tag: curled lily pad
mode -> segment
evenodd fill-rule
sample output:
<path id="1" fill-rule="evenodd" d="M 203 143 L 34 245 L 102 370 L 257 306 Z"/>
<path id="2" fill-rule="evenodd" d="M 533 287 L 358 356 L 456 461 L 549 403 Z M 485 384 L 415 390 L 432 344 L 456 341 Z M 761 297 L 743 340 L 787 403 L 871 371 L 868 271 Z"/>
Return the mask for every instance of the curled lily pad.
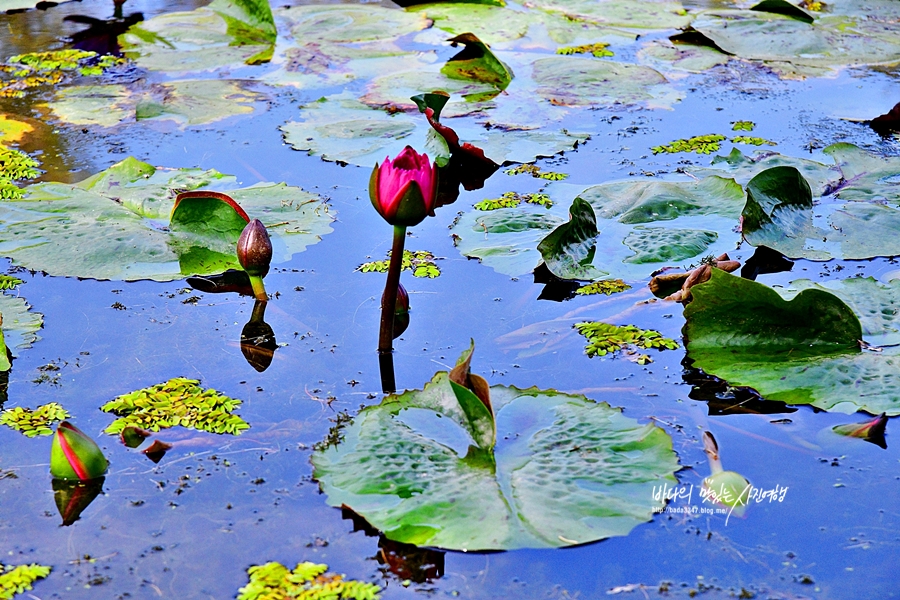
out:
<path id="1" fill-rule="evenodd" d="M 224 190 L 254 218 L 259 218 L 268 229 L 273 239 L 275 262 L 282 262 L 331 231 L 333 217 L 318 196 L 284 184 L 263 183 L 247 188 L 233 190 L 235 178 L 213 170 L 156 168 L 133 158 L 129 158 L 77 184 L 42 183 L 27 187 L 21 200 L 0 203 L 0 220 L 3 224 L 6 240 L 2 253 L 18 264 L 55 275 L 124 280 L 150 279 L 168 281 L 190 275 L 204 275 L 238 267 L 235 251 L 237 238 L 225 233 L 212 242 L 199 242 L 190 232 L 167 229 L 177 192 L 185 190 Z"/>
<path id="2" fill-rule="evenodd" d="M 469 389 L 455 382 L 450 374 L 440 371 L 424 388 L 386 397 L 379 405 L 366 408 L 342 430 L 343 438 L 337 445 L 319 449 L 313 454 L 314 474 L 332 506 L 348 506 L 394 541 L 459 550 L 498 550 L 566 546 L 627 534 L 637 525 L 648 520 L 659 503 L 653 500 L 653 487 L 673 482 L 678 465 L 668 434 L 652 424 L 643 425 L 622 415 L 621 410 L 580 396 L 533 388 L 491 386 L 489 408 Z"/>
<path id="3" fill-rule="evenodd" d="M 594 280 L 606 275 L 592 266 L 596 245 L 596 238 L 599 233 L 594 212 L 590 204 L 580 198 L 575 198 L 569 210 L 569 221 L 561 225 L 539 242 L 537 248 L 551 273 L 561 279 Z"/>
<path id="4" fill-rule="evenodd" d="M 767 286 L 714 270 L 709 281 L 692 289 L 694 300 L 685 310 L 686 324 L 683 331 L 686 339 L 687 356 L 694 361 L 694 366 L 725 380 L 731 385 L 753 387 L 766 399 L 793 404 L 810 404 L 820 409 L 839 412 L 866 411 L 873 414 L 885 413 L 891 416 L 900 414 L 900 358 L 896 347 L 885 348 L 882 352 L 860 351 L 860 340 L 874 339 L 897 332 L 898 321 L 893 319 L 887 323 L 868 317 L 866 334 L 852 309 L 835 295 L 822 289 L 805 289 L 788 302 Z M 892 310 L 894 291 L 888 288 L 875 297 L 885 299 L 886 315 Z"/>

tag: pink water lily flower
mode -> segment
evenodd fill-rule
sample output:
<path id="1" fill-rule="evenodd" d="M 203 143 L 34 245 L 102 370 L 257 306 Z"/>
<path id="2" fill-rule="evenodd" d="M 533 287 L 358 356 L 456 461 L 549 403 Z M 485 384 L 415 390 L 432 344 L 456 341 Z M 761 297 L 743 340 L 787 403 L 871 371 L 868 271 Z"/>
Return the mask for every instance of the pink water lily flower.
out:
<path id="1" fill-rule="evenodd" d="M 427 154 L 418 154 L 411 146 L 406 146 L 397 157 L 392 160 L 388 157 L 380 165 L 376 164 L 370 179 L 369 191 L 372 204 L 382 217 L 390 224 L 407 227 L 417 225 L 428 215 L 433 215 L 434 203 L 437 192 L 437 167 L 430 162 Z"/>

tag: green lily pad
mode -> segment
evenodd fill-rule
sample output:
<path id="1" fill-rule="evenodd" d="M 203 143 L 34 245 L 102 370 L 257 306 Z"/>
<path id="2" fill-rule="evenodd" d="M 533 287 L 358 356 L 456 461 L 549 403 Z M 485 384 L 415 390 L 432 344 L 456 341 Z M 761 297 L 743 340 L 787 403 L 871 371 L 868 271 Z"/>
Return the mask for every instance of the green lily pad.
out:
<path id="1" fill-rule="evenodd" d="M 565 15 L 570 18 L 611 26 L 641 29 L 672 29 L 686 26 L 692 20 L 680 2 L 668 0 L 530 0 L 529 5 L 540 9 Z"/>
<path id="2" fill-rule="evenodd" d="M 761 213 L 758 201 L 748 194 L 743 231 L 745 237 L 751 244 L 768 246 L 792 258 L 827 260 L 832 258 L 855 259 L 900 255 L 900 241 L 895 234 L 900 224 L 900 207 L 896 202 L 899 188 L 900 158 L 882 159 L 849 144 L 836 144 L 823 150 L 833 157 L 841 174 L 840 179 L 825 186 L 825 194 L 819 199 L 795 196 L 780 200 L 776 218 L 756 219 Z M 772 184 L 777 188 L 788 172 L 783 166 L 755 175 L 780 178 Z"/>
<path id="3" fill-rule="evenodd" d="M 557 105 L 572 106 L 584 106 L 626 104 L 640 104 L 652 107 L 669 107 L 682 96 L 671 86 L 662 74 L 648 67 L 605 60 L 600 61 L 578 56 L 554 56 L 537 60 L 533 64 L 532 77 L 537 87 L 537 95 Z"/>
<path id="4" fill-rule="evenodd" d="M 507 87 L 513 78 L 513 74 L 507 65 L 498 59 L 486 44 L 472 33 L 463 33 L 447 40 L 455 45 L 463 43 L 464 49 L 448 61 L 441 70 L 443 74 L 452 79 L 468 81 L 472 80 L 492 85 L 496 87 L 498 91 L 503 90 Z"/>
<path id="5" fill-rule="evenodd" d="M 15 263 L 54 275 L 117 280 L 149 279 L 167 281 L 193 274 L 210 274 L 238 267 L 235 250 L 237 239 L 222 239 L 213 247 L 182 232 L 166 230 L 177 192 L 201 189 L 226 192 L 254 218 L 259 218 L 268 229 L 274 245 L 273 263 L 284 262 L 331 231 L 333 217 L 318 196 L 284 184 L 262 183 L 248 188 L 234 189 L 235 178 L 213 170 L 187 169 L 175 170 L 156 168 L 131 157 L 77 184 L 41 183 L 26 188 L 22 199 L 0 203 L 0 219 L 5 240 L 0 249 L 0 254 L 12 258 Z"/>
<path id="6" fill-rule="evenodd" d="M 274 46 L 276 34 L 273 17 L 267 0 L 214 0 L 210 5 L 192 11 L 163 14 L 135 25 L 119 38 L 124 54 L 142 67 L 154 71 L 179 72 L 198 72 L 270 61 Z"/>
<path id="7" fill-rule="evenodd" d="M 888 64 L 900 60 L 900 39 L 886 35 L 886 26 L 877 19 L 860 19 L 856 17 L 836 14 L 822 16 L 810 24 L 786 15 L 748 10 L 715 10 L 702 13 L 691 22 L 691 27 L 713 41 L 718 48 L 742 58 L 821 69 L 868 64 Z M 869 14 L 878 17 L 878 9 Z"/>
<path id="8" fill-rule="evenodd" d="M 714 270 L 710 281 L 692 288 L 693 300 L 685 309 L 686 324 L 683 331 L 686 339 L 687 356 L 693 360 L 695 366 L 734 385 L 753 387 L 766 399 L 794 404 L 810 404 L 820 409 L 841 412 L 866 411 L 875 414 L 900 415 L 900 358 L 893 347 L 880 352 L 863 352 L 858 348 L 865 331 L 850 307 L 834 294 L 807 286 L 789 302 L 764 285 Z M 877 296 L 856 305 L 865 308 L 866 335 L 876 339 L 893 335 L 899 324 L 893 319 L 895 287 L 882 288 L 870 283 L 852 291 L 853 298 L 865 289 Z M 883 303 L 885 318 L 877 319 L 871 315 L 871 305 Z"/>
<path id="9" fill-rule="evenodd" d="M 76 86 L 59 89 L 56 99 L 47 104 L 57 117 L 66 122 L 77 125 L 97 125 L 108 127 L 135 120 L 172 120 L 183 126 L 192 126 L 216 122 L 232 116 L 254 112 L 254 104 L 264 99 L 261 94 L 244 90 L 239 81 L 209 80 L 178 81 L 152 85 L 148 87 L 140 86 L 133 87 L 116 85 Z"/>
<path id="10" fill-rule="evenodd" d="M 850 307 L 860 320 L 864 341 L 873 346 L 893 346 L 900 345 L 900 279 L 883 284 L 870 277 L 866 278 L 853 277 L 848 279 L 825 282 L 821 284 L 805 279 L 791 282 L 789 288 L 782 288 L 777 290 L 784 299 L 791 299 L 805 289 L 816 289 L 833 294 Z"/>
<path id="11" fill-rule="evenodd" d="M 19 350 L 31 348 L 31 345 L 41 339 L 36 333 L 43 327 L 43 314 L 31 311 L 31 307 L 23 297 L 0 294 L 0 315 L 2 315 L 2 335 L 5 346 L 0 360 L 6 360 L 6 350 L 8 349 L 13 357 L 19 356 Z"/>
<path id="12" fill-rule="evenodd" d="M 490 387 L 490 412 L 472 392 L 451 380 L 447 372 L 438 372 L 425 388 L 387 397 L 379 405 L 366 408 L 342 431 L 342 442 L 313 453 L 314 473 L 331 506 L 348 506 L 394 541 L 459 550 L 500 550 L 566 546 L 627 534 L 636 526 L 651 519 L 653 509 L 663 505 L 653 500 L 652 489 L 675 481 L 673 474 L 679 467 L 668 434 L 652 424 L 643 425 L 621 414 L 621 410 L 580 396 L 534 388 Z"/>
<path id="13" fill-rule="evenodd" d="M 635 40 L 635 34 L 585 21 L 570 20 L 563 15 L 538 11 L 523 11 L 497 6 L 449 3 L 416 5 L 408 11 L 419 13 L 433 20 L 436 28 L 455 34 L 471 32 L 493 47 L 511 49 L 540 47 L 548 51 L 554 51 L 559 44 L 579 44 L 599 42 L 626 44 Z"/>
<path id="14" fill-rule="evenodd" d="M 596 249 L 596 238 L 599 233 L 594 212 L 590 204 L 581 198 L 576 198 L 569 209 L 569 221 L 559 226 L 538 243 L 537 248 L 550 272 L 560 279 L 575 279 L 593 281 L 607 274 L 593 267 L 592 263 Z"/>
<path id="15" fill-rule="evenodd" d="M 733 249 L 740 236 L 734 232 L 744 201 L 743 189 L 732 180 L 714 176 L 697 181 L 669 182 L 642 179 L 600 184 L 577 193 L 577 197 L 593 206 L 599 233 L 592 262 L 593 267 L 614 277 L 627 280 L 645 278 L 653 271 L 674 261 L 692 260 L 696 261 L 709 254 L 718 255 Z M 566 204 L 557 198 L 573 189 L 570 185 L 554 183 L 546 189 L 555 202 L 552 208 L 542 211 L 523 205 L 508 209 L 499 209 L 490 213 L 465 213 L 452 228 L 455 244 L 464 256 L 478 258 L 499 272 L 512 276 L 519 276 L 532 271 L 541 260 L 536 245 L 562 220 Z"/>
<path id="16" fill-rule="evenodd" d="M 660 71 L 678 71 L 690 73 L 700 73 L 718 65 L 726 64 L 730 57 L 710 47 L 679 44 L 675 45 L 667 41 L 657 40 L 642 47 L 638 52 L 638 59 L 640 63 Z"/>
<path id="17" fill-rule="evenodd" d="M 371 166 L 384 160 L 386 156 L 395 156 L 407 145 L 425 147 L 430 126 L 422 116 L 413 117 L 402 113 L 390 115 L 383 111 L 372 109 L 353 98 L 351 94 L 343 93 L 303 106 L 303 122 L 289 122 L 280 127 L 286 140 L 295 149 L 321 155 L 323 159 L 366 166 Z M 461 140 L 482 148 L 487 156 L 499 164 L 506 162 L 530 162 L 541 156 L 550 156 L 575 147 L 590 136 L 559 129 L 518 130 L 487 129 L 470 119 L 452 121 L 452 126 L 459 135 Z"/>
<path id="18" fill-rule="evenodd" d="M 835 166 L 831 166 L 807 159 L 793 157 L 771 152 L 759 152 L 751 157 L 744 154 L 737 148 L 733 148 L 729 154 L 724 156 L 720 155 L 713 157 L 710 167 L 690 167 L 686 170 L 697 177 L 702 178 L 712 175 L 731 178 L 741 185 L 745 185 L 757 174 L 767 169 L 778 166 L 791 166 L 797 169 L 807 181 L 814 192 L 818 195 L 822 195 L 831 183 L 840 178 L 840 172 Z"/>
<path id="19" fill-rule="evenodd" d="M 806 239 L 813 237 L 815 233 L 812 223 L 812 193 L 809 185 L 796 168 L 787 166 L 769 168 L 756 175 L 747 185 L 747 202 L 742 212 L 743 222 L 742 228 L 745 239 L 754 246 L 765 246 L 776 249 L 791 257 L 803 255 Z"/>
<path id="20" fill-rule="evenodd" d="M 638 226 L 626 236 L 623 242 L 627 247 L 635 252 L 634 256 L 626 257 L 625 262 L 638 264 L 649 263 L 673 263 L 698 256 L 706 253 L 708 247 L 716 241 L 718 236 L 715 232 L 699 230 L 662 228 Z"/>

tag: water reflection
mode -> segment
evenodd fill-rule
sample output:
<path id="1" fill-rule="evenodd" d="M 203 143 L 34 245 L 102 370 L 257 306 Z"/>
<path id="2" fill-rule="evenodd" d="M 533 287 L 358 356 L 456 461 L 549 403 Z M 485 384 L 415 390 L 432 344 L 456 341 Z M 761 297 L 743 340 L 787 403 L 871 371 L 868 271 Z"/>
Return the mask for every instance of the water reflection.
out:
<path id="1" fill-rule="evenodd" d="M 411 581 L 415 583 L 428 583 L 440 578 L 444 575 L 445 567 L 445 552 L 419 547 L 413 545 L 396 542 L 388 539 L 372 526 L 363 518 L 345 506 L 342 510 L 342 518 L 353 522 L 353 532 L 361 531 L 368 537 L 379 537 L 378 551 L 374 558 L 385 567 L 383 571 L 385 575 L 389 573 L 402 581 Z"/>
<path id="2" fill-rule="evenodd" d="M 267 302 L 256 300 L 252 311 L 250 320 L 243 328 L 241 333 L 240 344 L 241 351 L 248 363 L 258 372 L 263 372 L 270 366 L 273 359 L 274 353 L 278 346 L 273 329 L 264 320 Z"/>
<path id="3" fill-rule="evenodd" d="M 69 526 L 79 519 L 82 513 L 94 500 L 101 493 L 105 477 L 89 480 L 90 481 L 65 480 L 53 478 L 52 487 L 54 494 L 54 499 L 59 513 L 62 518 L 61 526 Z"/>
<path id="4" fill-rule="evenodd" d="M 707 402 L 709 416 L 720 416 L 736 414 L 787 414 L 797 412 L 796 408 L 790 407 L 783 402 L 763 399 L 753 388 L 731 386 L 725 381 L 714 376 L 707 374 L 699 369 L 692 368 L 693 360 L 685 358 L 681 365 L 685 367 L 682 373 L 682 380 L 693 387 L 688 395 L 691 399 Z"/>

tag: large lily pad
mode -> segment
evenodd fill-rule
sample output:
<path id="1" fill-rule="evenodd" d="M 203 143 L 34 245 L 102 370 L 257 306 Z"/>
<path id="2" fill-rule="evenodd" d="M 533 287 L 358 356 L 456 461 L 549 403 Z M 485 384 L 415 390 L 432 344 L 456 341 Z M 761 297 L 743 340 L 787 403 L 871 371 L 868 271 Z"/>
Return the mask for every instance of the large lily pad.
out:
<path id="1" fill-rule="evenodd" d="M 134 26 L 119 39 L 125 55 L 143 67 L 155 71 L 178 72 L 196 72 L 266 62 L 271 58 L 276 36 L 274 21 L 267 0 L 214 0 L 210 5 L 192 11 L 163 14 Z"/>
<path id="2" fill-rule="evenodd" d="M 625 280 L 642 279 L 658 268 L 676 261 L 699 261 L 703 256 L 720 254 L 733 249 L 740 236 L 734 232 L 744 201 L 743 189 L 732 180 L 713 176 L 699 181 L 665 182 L 642 179 L 601 184 L 576 193 L 578 197 L 593 206 L 598 232 L 592 263 L 594 269 Z M 562 222 L 568 205 L 559 198 L 575 192 L 571 185 L 554 183 L 547 188 L 556 203 L 549 211 L 526 205 L 489 212 L 473 211 L 464 214 L 452 229 L 458 249 L 466 256 L 478 258 L 499 272 L 512 276 L 520 276 L 533 270 L 542 259 L 537 250 L 539 242 Z"/>
<path id="3" fill-rule="evenodd" d="M 792 404 L 810 404 L 821 409 L 842 412 L 866 411 L 872 414 L 900 415 L 900 359 L 894 347 L 880 352 L 861 351 L 859 343 L 864 337 L 879 340 L 895 334 L 899 323 L 893 318 L 896 290 L 894 285 L 884 288 L 875 284 L 864 284 L 859 288 L 848 287 L 856 297 L 864 289 L 874 296 L 856 306 L 881 305 L 885 312 L 881 319 L 874 318 L 866 307 L 865 332 L 850 307 L 833 294 L 808 286 L 788 302 L 769 287 L 713 269 L 710 281 L 692 288 L 693 300 L 685 310 L 686 324 L 684 328 L 687 353 L 697 367 L 734 385 L 752 387 L 767 399 Z"/>
<path id="4" fill-rule="evenodd" d="M 528 5 L 564 15 L 575 20 L 582 20 L 611 26 L 644 29 L 668 29 L 686 26 L 692 18 L 687 14 L 680 2 L 669 0 L 529 0 Z"/>
<path id="5" fill-rule="evenodd" d="M 461 550 L 493 550 L 568 546 L 630 533 L 634 527 L 649 520 L 657 504 L 652 497 L 653 487 L 674 482 L 673 472 L 679 468 L 668 434 L 652 424 L 642 425 L 606 404 L 554 391 L 500 386 L 490 387 L 490 403 L 496 416 L 496 446 L 491 415 L 472 392 L 452 381 L 446 372 L 440 372 L 422 389 L 386 397 L 380 405 L 366 408 L 342 432 L 342 442 L 313 454 L 314 474 L 332 506 L 348 506 L 391 539 L 406 543 Z"/>
<path id="6" fill-rule="evenodd" d="M 41 183 L 26 188 L 22 199 L 0 203 L 0 254 L 12 258 L 15 263 L 54 275 L 123 280 L 151 279 L 167 281 L 193 274 L 208 274 L 238 267 L 234 247 L 238 240 L 222 239 L 213 248 L 207 241 L 199 242 L 192 235 L 166 229 L 177 191 L 207 189 L 225 191 L 244 208 L 252 218 L 258 218 L 266 225 L 273 240 L 275 263 L 285 261 L 331 231 L 333 217 L 318 196 L 284 184 L 265 183 L 234 190 L 235 178 L 213 170 L 156 168 L 133 158 L 129 158 L 77 184 Z"/>
<path id="7" fill-rule="evenodd" d="M 871 19 L 848 15 L 832 14 L 818 18 L 811 24 L 786 15 L 750 10 L 715 10 L 704 12 L 691 22 L 691 27 L 713 41 L 718 48 L 742 58 L 778 63 L 789 63 L 800 67 L 827 68 L 867 64 L 887 64 L 900 60 L 900 39 L 887 34 L 889 25 L 876 18 Z M 879 12 L 878 8 L 868 12 L 877 18 Z"/>
<path id="8" fill-rule="evenodd" d="M 599 42 L 614 43 L 628 43 L 634 41 L 635 34 L 585 21 L 571 20 L 562 15 L 536 10 L 524 11 L 490 5 L 454 3 L 416 5 L 408 10 L 423 14 L 433 20 L 437 28 L 456 34 L 471 32 L 489 44 L 505 49 L 523 47 L 524 43 L 531 50 L 538 46 L 555 52 L 557 44 L 578 44 Z"/>
<path id="9" fill-rule="evenodd" d="M 172 120 L 184 127 L 211 123 L 236 115 L 253 113 L 254 104 L 262 99 L 262 94 L 246 91 L 238 81 L 216 80 L 177 81 L 133 88 L 117 85 L 76 86 L 64 88 L 58 91 L 57 98 L 47 105 L 63 121 L 77 125 L 98 125 L 107 127 L 136 120 Z"/>
<path id="10" fill-rule="evenodd" d="M 385 156 L 395 156 L 407 145 L 421 148 L 425 146 L 430 128 L 424 117 L 414 117 L 401 113 L 391 115 L 383 111 L 370 108 L 345 93 L 316 101 L 303 107 L 304 122 L 289 122 L 281 127 L 287 141 L 296 149 L 322 155 L 323 159 L 368 166 L 384 160 Z M 549 156 L 573 148 L 590 136 L 559 129 L 518 130 L 487 130 L 470 119 L 453 121 L 452 125 L 462 140 L 483 149 L 486 155 L 499 164 L 506 162 L 532 162 L 536 157 Z"/>
<path id="11" fill-rule="evenodd" d="M 896 200 L 900 191 L 900 159 L 894 158 L 882 159 L 849 144 L 831 145 L 823 151 L 833 157 L 841 174 L 840 179 L 827 185 L 821 198 L 808 198 L 801 200 L 795 195 L 790 199 L 781 199 L 780 218 L 760 220 L 746 217 L 761 214 L 758 198 L 749 193 L 745 209 L 744 236 L 751 244 L 768 246 L 792 258 L 806 258 L 814 260 L 828 260 L 832 258 L 853 259 L 900 255 L 900 239 L 896 236 L 900 223 L 900 208 Z M 794 178 L 783 166 L 756 175 L 755 178 Z M 783 188 L 781 179 L 773 185 Z"/>

